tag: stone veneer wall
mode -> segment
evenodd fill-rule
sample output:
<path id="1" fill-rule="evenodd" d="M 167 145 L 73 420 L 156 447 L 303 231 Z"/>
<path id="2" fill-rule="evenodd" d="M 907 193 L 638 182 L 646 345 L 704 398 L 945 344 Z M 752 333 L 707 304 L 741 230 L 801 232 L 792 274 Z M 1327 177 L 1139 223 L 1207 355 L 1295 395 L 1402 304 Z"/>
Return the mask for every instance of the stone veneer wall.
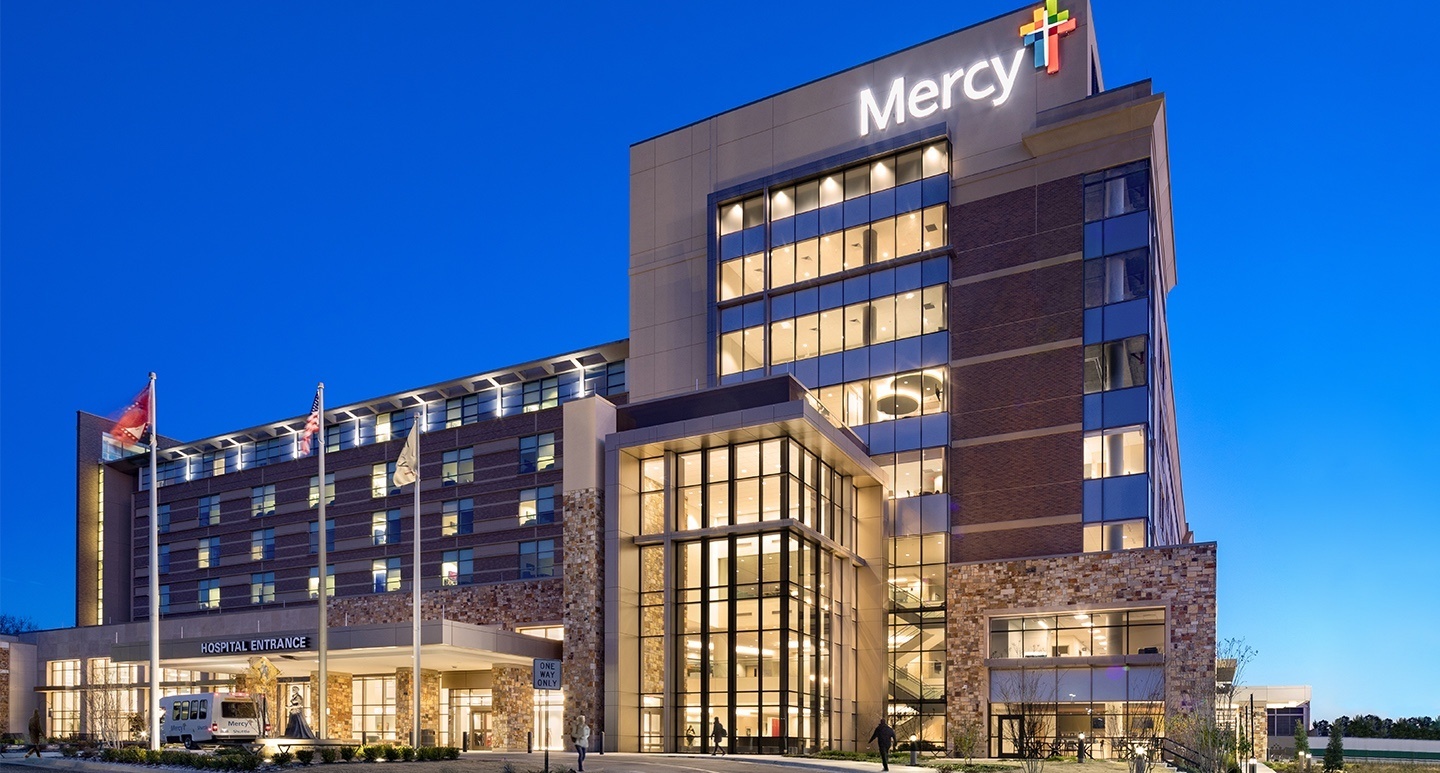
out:
<path id="1" fill-rule="evenodd" d="M 435 742 L 438 743 L 440 726 L 440 690 L 441 680 L 439 671 L 421 668 L 421 709 L 420 718 L 421 738 L 411 740 L 412 745 L 419 745 L 425 741 L 426 731 L 434 733 Z M 395 670 L 396 688 L 396 726 L 398 737 L 404 739 L 410 736 L 413 725 L 413 718 L 411 697 L 413 686 L 413 668 L 401 667 Z"/>
<path id="2" fill-rule="evenodd" d="M 562 618 L 562 578 L 481 585 L 458 586 L 422 591 L 421 616 L 425 621 L 445 619 L 479 625 L 499 625 L 508 630 L 532 623 L 551 623 Z M 331 598 L 328 616 L 333 626 L 410 622 L 411 618 L 411 595 L 407 593 L 385 593 Z"/>
<path id="3" fill-rule="evenodd" d="M 10 710 L 10 684 L 11 680 L 10 663 L 10 646 L 8 642 L 0 642 L 0 733 L 10 732 L 9 724 Z"/>
<path id="4" fill-rule="evenodd" d="M 527 748 L 526 735 L 533 723 L 534 693 L 530 666 L 495 665 L 492 672 L 492 710 L 493 750 L 498 751 L 523 751 Z"/>
<path id="5" fill-rule="evenodd" d="M 1165 707 L 1167 718 L 1191 710 L 1202 697 L 1213 696 L 1215 687 L 1215 660 L 1216 544 L 1202 543 L 1134 550 L 992 562 L 952 564 L 947 569 L 947 739 L 953 737 L 963 722 L 974 722 L 983 729 L 982 748 L 989 748 L 988 703 L 988 616 L 995 614 L 1092 609 L 1138 604 L 1166 606 L 1169 637 L 1164 667 L 1166 684 Z"/>
<path id="6" fill-rule="evenodd" d="M 563 728 L 569 729 L 578 715 L 584 715 L 598 744 L 598 733 L 603 730 L 604 659 L 603 654 L 604 628 L 602 502 L 602 494 L 598 489 L 590 488 L 565 493 L 563 498 L 564 634 L 562 681 L 566 696 Z"/>
<path id="7" fill-rule="evenodd" d="M 336 739 L 351 739 L 353 735 L 353 674 L 339 672 L 327 668 L 327 703 L 330 710 L 326 728 L 328 737 Z M 310 704 L 311 716 L 316 718 L 311 727 L 319 735 L 319 671 L 312 671 L 309 676 L 310 686 Z"/>

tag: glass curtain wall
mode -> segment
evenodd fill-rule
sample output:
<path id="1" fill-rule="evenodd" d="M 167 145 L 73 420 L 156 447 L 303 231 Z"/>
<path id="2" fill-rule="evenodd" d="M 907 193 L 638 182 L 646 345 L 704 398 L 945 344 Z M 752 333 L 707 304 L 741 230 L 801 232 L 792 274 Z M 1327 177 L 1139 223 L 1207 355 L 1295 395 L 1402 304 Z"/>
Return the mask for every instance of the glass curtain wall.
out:
<path id="1" fill-rule="evenodd" d="M 710 751 L 715 720 L 727 730 L 726 749 L 740 753 L 781 753 L 834 747 L 840 730 L 835 717 L 853 715 L 853 696 L 835 696 L 837 648 L 854 648 L 854 569 L 815 536 L 816 531 L 845 546 L 854 539 L 853 488 L 850 481 L 791 438 L 779 438 L 640 460 L 641 533 L 672 535 L 672 540 L 639 548 L 641 750 Z M 752 525 L 751 529 L 687 539 L 685 531 Z M 673 727 L 665 728 L 666 702 L 671 701 Z M 786 518 L 809 527 L 813 532 L 779 523 Z M 667 584 L 674 603 L 666 607 Z M 843 659 L 853 668 L 853 654 Z"/>

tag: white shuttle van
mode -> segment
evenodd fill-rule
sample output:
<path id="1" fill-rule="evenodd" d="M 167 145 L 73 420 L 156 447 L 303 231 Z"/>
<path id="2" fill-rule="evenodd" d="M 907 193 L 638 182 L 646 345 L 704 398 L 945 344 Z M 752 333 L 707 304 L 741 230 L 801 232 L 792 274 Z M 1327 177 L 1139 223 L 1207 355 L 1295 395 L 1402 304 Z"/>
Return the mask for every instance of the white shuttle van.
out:
<path id="1" fill-rule="evenodd" d="M 194 748 L 201 744 L 243 743 L 256 740 L 261 734 L 261 722 L 258 704 L 246 693 L 217 693 L 211 692 L 169 696 L 160 698 L 162 740 L 167 743 L 182 743 L 188 748 Z"/>

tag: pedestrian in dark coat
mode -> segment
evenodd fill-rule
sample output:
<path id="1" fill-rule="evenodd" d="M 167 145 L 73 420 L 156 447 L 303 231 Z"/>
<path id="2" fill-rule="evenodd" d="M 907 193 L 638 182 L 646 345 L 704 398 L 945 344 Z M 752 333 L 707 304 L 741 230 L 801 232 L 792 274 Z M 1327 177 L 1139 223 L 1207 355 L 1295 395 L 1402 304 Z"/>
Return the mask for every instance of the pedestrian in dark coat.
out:
<path id="1" fill-rule="evenodd" d="M 28 737 L 29 745 L 24 758 L 29 758 L 32 753 L 38 757 L 41 757 L 44 728 L 43 723 L 38 707 L 34 712 L 28 724 Z"/>
<path id="2" fill-rule="evenodd" d="M 714 743 L 712 750 L 712 757 L 718 753 L 722 755 L 727 753 L 723 746 L 723 741 L 729 735 L 717 716 L 714 720 L 711 733 Z"/>
<path id="3" fill-rule="evenodd" d="M 888 771 L 888 757 L 896 736 L 894 730 L 882 718 L 874 730 L 869 740 L 878 744 L 882 762 L 882 770 Z"/>

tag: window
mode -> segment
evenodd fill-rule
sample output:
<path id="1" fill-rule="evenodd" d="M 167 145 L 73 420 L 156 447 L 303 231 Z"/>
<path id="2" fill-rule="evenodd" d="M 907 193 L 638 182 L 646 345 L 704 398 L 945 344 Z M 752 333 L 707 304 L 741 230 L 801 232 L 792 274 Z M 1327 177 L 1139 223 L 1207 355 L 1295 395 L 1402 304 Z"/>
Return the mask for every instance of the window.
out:
<path id="1" fill-rule="evenodd" d="M 875 456 L 871 459 L 887 471 L 893 486 L 892 498 L 904 498 L 932 494 L 945 493 L 945 447 L 935 447 Z"/>
<path id="2" fill-rule="evenodd" d="M 311 476 L 309 482 L 308 507 L 313 508 L 318 507 L 320 496 L 318 481 L 318 476 Z M 334 503 L 335 499 L 335 478 L 334 473 L 327 473 L 325 477 L 325 494 L 327 506 Z"/>
<path id="3" fill-rule="evenodd" d="M 218 525 L 220 520 L 220 505 L 218 496 L 205 496 L 200 498 L 199 503 L 199 525 L 204 526 L 211 526 Z"/>
<path id="4" fill-rule="evenodd" d="M 79 721 L 80 714 L 81 694 L 78 689 L 81 683 L 80 660 L 48 660 L 48 678 L 47 683 L 52 689 L 56 687 L 66 687 L 75 689 L 53 691 L 48 694 L 48 721 L 46 725 L 47 735 L 51 737 L 65 737 L 78 733 L 80 728 Z"/>
<path id="5" fill-rule="evenodd" d="M 1084 440 L 1084 478 L 1089 479 L 1105 478 L 1142 473 L 1147 471 L 1146 442 L 1145 427 L 1127 427 L 1086 433 Z"/>
<path id="6" fill-rule="evenodd" d="M 1145 385 L 1147 381 L 1147 336 L 1140 335 L 1117 341 L 1087 345 L 1084 349 L 1085 394 Z"/>
<path id="7" fill-rule="evenodd" d="M 748 328 L 721 334 L 719 353 L 720 357 L 719 370 L 721 376 L 736 374 L 760 368 L 764 365 L 765 347 L 765 325 L 760 325 Z"/>
<path id="8" fill-rule="evenodd" d="M 257 442 L 253 444 L 251 467 L 261 467 L 287 460 L 295 441 L 293 436 L 283 436 Z"/>
<path id="9" fill-rule="evenodd" d="M 554 486 L 542 486 L 535 488 L 521 490 L 519 506 L 519 525 L 536 525 L 554 523 Z"/>
<path id="10" fill-rule="evenodd" d="M 376 436 L 377 442 L 384 442 L 381 438 L 381 430 L 382 426 L 389 428 L 385 431 L 384 440 L 407 438 L 416 416 L 416 412 L 409 410 L 399 410 L 377 416 L 376 429 Z"/>
<path id="11" fill-rule="evenodd" d="M 326 451 L 331 452 L 356 447 L 356 437 L 357 421 L 346 421 L 338 424 L 327 426 L 325 432 Z"/>
<path id="12" fill-rule="evenodd" d="M 311 567 L 309 571 L 308 588 L 309 599 L 318 599 L 318 567 Z M 326 591 L 327 598 L 333 598 L 335 594 L 335 566 L 327 566 Z"/>
<path id="13" fill-rule="evenodd" d="M 874 299 L 770 323 L 771 365 L 777 365 L 789 362 L 947 330 L 946 299 L 947 285 L 935 285 L 927 288 Z"/>
<path id="14" fill-rule="evenodd" d="M 197 600 L 199 608 L 203 610 L 218 609 L 220 605 L 220 588 L 218 579 L 203 579 L 199 581 Z"/>
<path id="15" fill-rule="evenodd" d="M 472 549 L 467 548 L 453 551 L 446 551 L 443 555 L 441 570 L 441 580 L 443 585 L 449 586 L 470 584 L 473 580 L 473 553 Z"/>
<path id="16" fill-rule="evenodd" d="M 274 484 L 251 488 L 251 517 L 259 517 L 273 515 L 276 507 L 276 488 Z"/>
<path id="17" fill-rule="evenodd" d="M 544 409 L 556 407 L 559 403 L 559 377 L 550 377 L 534 381 L 526 382 L 522 389 L 522 412 L 532 412 Z"/>
<path id="18" fill-rule="evenodd" d="M 626 392 L 626 361 L 620 361 L 585 367 L 584 375 L 583 394 L 608 395 L 620 394 Z"/>
<path id="19" fill-rule="evenodd" d="M 159 533 L 164 534 L 170 532 L 171 512 L 171 504 L 163 504 L 158 507 L 157 514 L 157 529 Z"/>
<path id="20" fill-rule="evenodd" d="M 274 558 L 274 528 L 252 531 L 251 552 L 251 559 L 256 561 L 263 560 L 270 560 Z"/>
<path id="21" fill-rule="evenodd" d="M 326 547 L 327 553 L 335 550 L 335 523 L 334 519 L 326 518 Z M 318 522 L 309 522 L 309 554 L 317 554 L 319 549 L 318 540 Z"/>
<path id="22" fill-rule="evenodd" d="M 915 416 L 939 414 L 946 410 L 945 381 L 946 371 L 941 368 L 933 368 L 824 387 L 818 390 L 821 403 L 830 414 L 851 427 Z"/>
<path id="23" fill-rule="evenodd" d="M 400 487 L 393 485 L 393 476 L 395 471 L 396 463 L 393 461 L 372 465 L 372 498 L 380 498 L 391 495 L 396 495 L 400 493 Z"/>
<path id="24" fill-rule="evenodd" d="M 724 301 L 758 292 L 764 289 L 765 283 L 764 267 L 765 263 L 763 252 L 753 254 L 725 261 L 719 264 L 719 300 Z"/>
<path id="25" fill-rule="evenodd" d="M 373 587 L 375 593 L 382 593 L 400 590 L 401 578 L 401 559 L 396 558 L 380 559 L 373 561 L 372 568 Z"/>
<path id="26" fill-rule="evenodd" d="M 1146 520 L 1134 520 L 1086 524 L 1084 528 L 1084 552 L 1096 552 L 1142 548 L 1147 546 L 1147 535 Z"/>
<path id="27" fill-rule="evenodd" d="M 357 676 L 352 679 L 352 736 L 357 739 L 364 739 L 367 744 L 372 741 L 397 740 L 396 721 L 396 678 L 392 676 L 384 677 L 375 676 L 367 677 Z"/>
<path id="28" fill-rule="evenodd" d="M 273 603 L 275 594 L 275 576 L 273 572 L 251 574 L 251 604 Z"/>
<path id="29" fill-rule="evenodd" d="M 445 428 L 452 428 L 475 423 L 479 420 L 479 395 L 468 395 L 461 397 L 448 399 L 445 404 Z"/>
<path id="30" fill-rule="evenodd" d="M 222 475 L 232 470 L 231 455 L 228 451 L 217 451 L 202 454 L 199 473 L 201 478 Z"/>
<path id="31" fill-rule="evenodd" d="M 1091 308 L 1148 296 L 1149 249 L 1142 248 L 1110 256 L 1087 259 L 1084 264 L 1084 286 L 1085 306 Z"/>
<path id="32" fill-rule="evenodd" d="M 200 539 L 197 552 L 197 567 L 202 569 L 215 567 L 219 566 L 220 546 L 220 537 L 211 537 Z"/>
<path id="33" fill-rule="evenodd" d="M 1156 609 L 1106 612 L 1081 609 L 1061 613 L 992 618 L 989 623 L 990 658 L 1084 657 L 1141 654 L 1142 649 L 1154 648 L 1156 654 L 1164 651 L 1164 609 Z M 1106 672 L 1104 666 L 1100 671 L 1113 679 L 1116 671 Z"/>
<path id="34" fill-rule="evenodd" d="M 444 452 L 442 459 L 442 485 L 450 485 L 465 484 L 473 482 L 473 448 L 463 448 Z"/>
<path id="35" fill-rule="evenodd" d="M 157 465 L 157 470 L 160 486 L 172 485 L 186 481 L 189 460 L 183 458 L 178 460 L 167 462 Z"/>
<path id="36" fill-rule="evenodd" d="M 170 545 L 166 544 L 158 546 L 158 573 L 163 574 L 170 572 Z"/>
<path id="37" fill-rule="evenodd" d="M 450 536 L 460 534 L 471 534 L 473 530 L 473 498 L 445 501 L 442 506 L 442 536 Z"/>
<path id="38" fill-rule="evenodd" d="M 520 440 L 520 459 L 519 472 L 524 473 L 541 471 L 551 469 L 555 464 L 555 433 L 544 433 L 539 435 L 523 437 Z"/>
<path id="39" fill-rule="evenodd" d="M 1085 176 L 1084 203 L 1085 219 L 1087 223 L 1111 217 L 1116 217 L 1149 208 L 1149 170 L 1147 160 Z"/>
<path id="40" fill-rule="evenodd" d="M 376 512 L 372 514 L 372 539 L 374 545 L 398 544 L 401 538 L 400 520 L 401 516 L 401 510 L 399 508 Z"/>
<path id="41" fill-rule="evenodd" d="M 170 606 L 170 588 L 169 584 L 159 585 L 159 610 L 160 614 L 168 614 Z M 162 571 L 166 571 L 164 568 Z"/>
<path id="42" fill-rule="evenodd" d="M 531 578 L 551 577 L 555 576 L 555 539 L 521 542 L 519 546 L 520 574 L 522 579 Z"/>

